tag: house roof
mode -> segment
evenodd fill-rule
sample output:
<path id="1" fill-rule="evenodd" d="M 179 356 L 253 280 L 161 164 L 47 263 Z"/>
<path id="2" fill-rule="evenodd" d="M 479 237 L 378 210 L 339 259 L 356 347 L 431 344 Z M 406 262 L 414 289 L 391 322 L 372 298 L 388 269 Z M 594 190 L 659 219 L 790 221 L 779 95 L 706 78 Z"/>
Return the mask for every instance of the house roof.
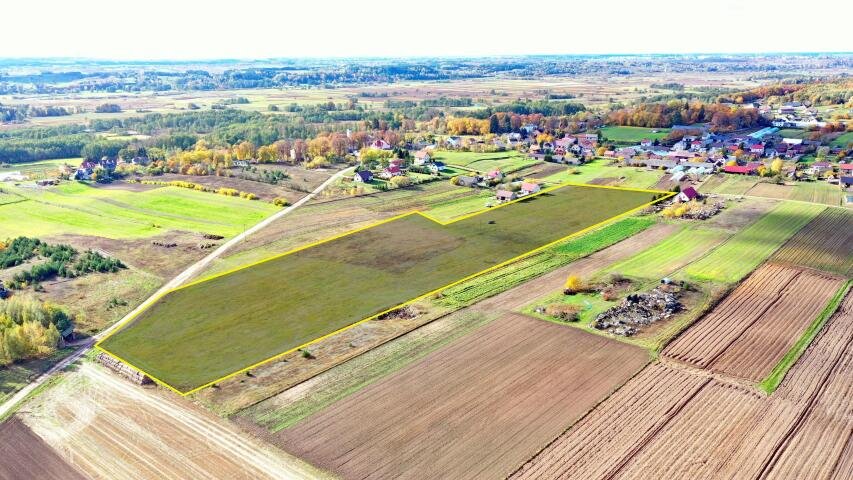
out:
<path id="1" fill-rule="evenodd" d="M 516 194 L 515 193 L 507 190 L 497 190 L 496 193 L 496 197 L 500 197 L 502 198 L 507 197 L 511 197 Z"/>
<path id="2" fill-rule="evenodd" d="M 849 163 L 845 164 L 839 164 L 839 168 L 843 171 L 853 171 L 853 163 Z"/>
<path id="3" fill-rule="evenodd" d="M 386 172 L 391 173 L 397 173 L 401 172 L 401 170 L 399 166 L 395 165 L 391 165 L 385 169 Z"/>
<path id="4" fill-rule="evenodd" d="M 425 158 L 429 156 L 429 152 L 425 150 L 420 150 L 414 153 L 415 158 Z"/>
<path id="5" fill-rule="evenodd" d="M 756 170 L 757 166 L 752 165 L 740 166 L 725 166 L 724 171 L 728 173 L 749 173 Z"/>
<path id="6" fill-rule="evenodd" d="M 684 196 L 691 200 L 697 198 L 699 194 L 698 193 L 693 187 L 688 187 L 684 189 L 681 192 Z"/>
<path id="7" fill-rule="evenodd" d="M 531 191 L 540 187 L 539 186 L 538 184 L 533 182 L 523 182 L 521 186 L 521 189 L 527 191 Z"/>
<path id="8" fill-rule="evenodd" d="M 488 172 L 488 174 L 486 174 L 490 177 L 502 176 L 503 175 L 501 171 L 499 169 L 495 169 L 495 170 Z"/>
<path id="9" fill-rule="evenodd" d="M 366 170 L 361 170 L 363 171 L 359 171 L 355 172 L 355 175 L 359 176 L 363 181 L 368 181 L 372 179 L 372 174 L 371 172 Z"/>

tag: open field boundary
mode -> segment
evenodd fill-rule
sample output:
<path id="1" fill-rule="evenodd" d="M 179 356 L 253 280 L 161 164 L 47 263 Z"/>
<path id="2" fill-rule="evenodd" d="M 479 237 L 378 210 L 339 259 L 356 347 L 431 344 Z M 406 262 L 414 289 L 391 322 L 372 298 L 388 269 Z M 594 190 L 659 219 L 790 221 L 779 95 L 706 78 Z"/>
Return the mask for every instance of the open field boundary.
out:
<path id="1" fill-rule="evenodd" d="M 418 210 L 395 216 L 370 225 L 326 238 L 259 261 L 222 272 L 175 288 L 161 293 L 146 308 L 140 309 L 126 319 L 95 345 L 97 349 L 141 372 L 158 384 L 182 396 L 186 396 L 294 352 L 304 349 L 309 346 L 361 324 L 377 318 L 431 296 L 451 287 L 486 273 L 493 271 L 573 237 L 581 235 L 613 221 L 631 215 L 652 205 L 672 197 L 675 193 L 655 190 L 569 183 L 563 183 L 503 204 L 466 215 L 444 222 L 436 219 Z M 567 186 L 641 192 L 660 196 L 643 204 L 523 253 L 507 260 L 425 293 L 373 315 L 367 317 L 309 341 L 284 351 L 194 388 L 183 391 L 138 367 L 103 346 L 104 342 L 135 320 L 137 316 L 158 302 L 161 298 L 170 293 L 289 255 L 399 219 L 410 216 L 417 215 L 443 226 L 458 222 L 472 217 L 517 203 Z"/>
<path id="2" fill-rule="evenodd" d="M 817 336 L 827 322 L 841 306 L 844 299 L 853 284 L 853 280 L 848 280 L 838 290 L 820 314 L 819 314 L 793 346 L 778 363 L 764 380 L 758 384 L 759 388 L 768 394 L 772 394 L 779 386 L 791 368 L 799 359 Z"/>

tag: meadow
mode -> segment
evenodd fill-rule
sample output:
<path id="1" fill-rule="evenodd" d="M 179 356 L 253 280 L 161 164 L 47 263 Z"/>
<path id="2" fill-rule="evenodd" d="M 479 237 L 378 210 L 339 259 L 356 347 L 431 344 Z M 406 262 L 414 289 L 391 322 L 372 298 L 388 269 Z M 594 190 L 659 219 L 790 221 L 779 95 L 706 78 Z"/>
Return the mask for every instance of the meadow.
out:
<path id="1" fill-rule="evenodd" d="M 666 128 L 652 128 L 624 126 L 608 126 L 600 129 L 601 135 L 607 139 L 616 143 L 639 143 L 642 139 L 660 140 L 666 137 L 669 133 L 670 129 Z"/>
<path id="2" fill-rule="evenodd" d="M 686 267 L 683 272 L 691 280 L 725 283 L 735 283 L 747 275 L 762 263 L 784 243 L 827 207 L 803 203 L 783 202 L 754 223 L 740 231 L 706 256 Z"/>
<path id="3" fill-rule="evenodd" d="M 610 161 L 603 159 L 598 159 L 576 167 L 568 167 L 560 172 L 544 178 L 543 180 L 550 183 L 570 182 L 575 183 L 589 183 L 593 182 L 610 185 L 631 188 L 652 188 L 660 180 L 662 172 L 645 168 L 624 167 L 609 165 Z"/>
<path id="4" fill-rule="evenodd" d="M 92 235 L 107 238 L 140 238 L 156 235 L 167 230 L 180 230 L 232 236 L 278 210 L 279 208 L 265 202 L 253 201 L 174 187 L 166 187 L 135 191 L 111 187 L 95 187 L 85 183 L 74 182 L 47 188 L 3 186 L 5 190 L 27 200 L 23 202 L 0 205 L 0 229 L 9 237 L 22 235 L 39 236 L 66 234 Z"/>
<path id="5" fill-rule="evenodd" d="M 501 264 L 650 202 L 653 195 L 647 192 L 574 186 L 567 186 L 444 225 L 413 212 L 378 225 L 285 254 L 271 260 L 173 290 L 115 334 L 104 340 L 99 346 L 180 391 L 192 391 L 306 344 L 432 291 Z"/>
<path id="6" fill-rule="evenodd" d="M 435 152 L 435 160 L 441 161 L 449 165 L 463 167 L 468 170 L 484 174 L 495 169 L 499 169 L 506 174 L 515 172 L 539 162 L 529 158 L 522 153 L 514 151 L 486 153 L 467 152 L 457 151 L 439 151 Z"/>
<path id="7" fill-rule="evenodd" d="M 82 163 L 83 159 L 79 158 L 70 158 L 49 160 L 45 160 L 34 162 L 19 163 L 11 164 L 3 164 L 0 168 L 0 173 L 14 171 L 26 175 L 38 177 L 56 176 L 57 168 L 61 165 L 66 164 L 76 168 Z"/>
<path id="8" fill-rule="evenodd" d="M 835 139 L 829 144 L 832 146 L 845 147 L 850 144 L 853 144 L 853 132 L 846 132 Z"/>

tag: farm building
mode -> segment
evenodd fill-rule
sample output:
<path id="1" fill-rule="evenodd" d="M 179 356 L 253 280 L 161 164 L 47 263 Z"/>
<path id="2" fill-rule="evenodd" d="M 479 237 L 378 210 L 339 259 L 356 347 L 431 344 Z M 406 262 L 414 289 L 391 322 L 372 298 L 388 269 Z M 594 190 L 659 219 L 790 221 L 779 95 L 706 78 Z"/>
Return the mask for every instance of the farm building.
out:
<path id="1" fill-rule="evenodd" d="M 472 187 L 476 186 L 479 182 L 479 178 L 468 176 L 463 176 L 461 175 L 455 178 L 458 186 Z"/>
<path id="2" fill-rule="evenodd" d="M 724 167 L 724 172 L 728 173 L 741 174 L 748 175 L 756 173 L 758 168 L 761 164 L 753 163 L 741 166 L 739 165 L 728 165 Z"/>
<path id="3" fill-rule="evenodd" d="M 496 193 L 496 199 L 500 202 L 512 201 L 518 198 L 516 193 L 511 191 L 505 190 L 497 190 Z"/>
<path id="4" fill-rule="evenodd" d="M 389 179 L 398 176 L 402 175 L 402 169 L 397 165 L 391 165 L 385 169 L 379 176 L 383 178 Z"/>
<path id="5" fill-rule="evenodd" d="M 487 178 L 498 181 L 502 180 L 504 176 L 502 172 L 498 169 L 496 169 L 487 173 Z"/>

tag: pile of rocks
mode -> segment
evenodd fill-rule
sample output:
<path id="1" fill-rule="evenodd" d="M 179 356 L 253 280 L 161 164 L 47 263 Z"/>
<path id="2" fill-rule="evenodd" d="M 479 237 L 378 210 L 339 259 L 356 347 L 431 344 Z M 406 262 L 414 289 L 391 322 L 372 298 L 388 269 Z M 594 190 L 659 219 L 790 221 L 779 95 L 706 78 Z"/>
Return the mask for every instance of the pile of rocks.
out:
<path id="1" fill-rule="evenodd" d="M 627 296 L 620 305 L 615 306 L 599 314 L 595 319 L 593 323 L 594 328 L 606 331 L 615 335 L 626 336 L 633 336 L 643 327 L 653 323 L 670 317 L 681 310 L 683 306 L 679 300 L 681 293 L 679 288 L 672 285 L 662 285 L 646 293 L 632 294 Z"/>

